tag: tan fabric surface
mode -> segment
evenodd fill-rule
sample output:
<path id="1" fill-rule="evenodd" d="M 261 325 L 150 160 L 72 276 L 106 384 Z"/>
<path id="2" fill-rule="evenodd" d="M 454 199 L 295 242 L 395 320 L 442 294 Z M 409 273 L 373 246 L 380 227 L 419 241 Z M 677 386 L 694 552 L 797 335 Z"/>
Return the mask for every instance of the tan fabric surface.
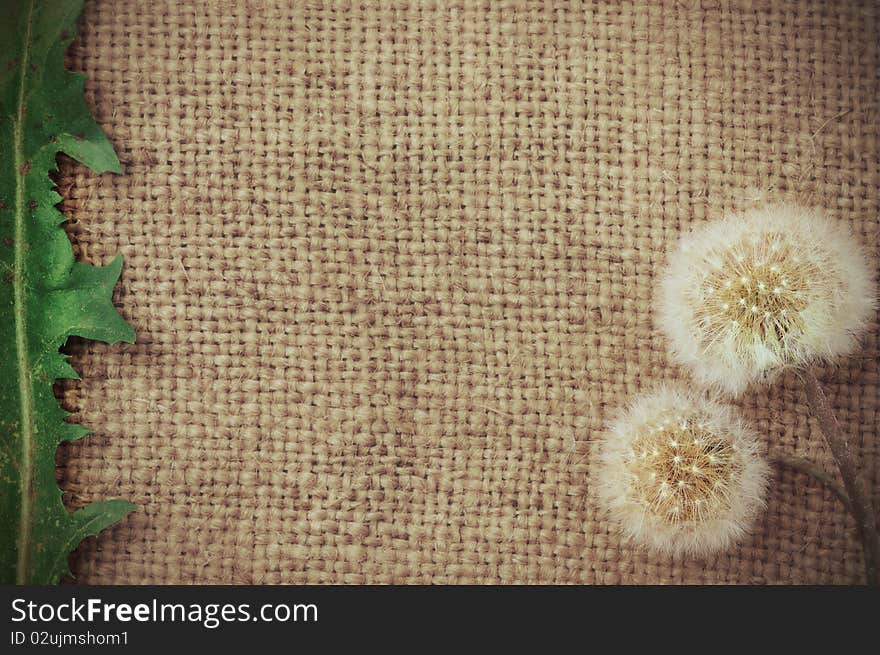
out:
<path id="1" fill-rule="evenodd" d="M 64 402 L 97 434 L 60 451 L 61 481 L 71 505 L 112 496 L 130 497 L 142 508 L 122 524 L 83 545 L 72 561 L 78 581 L 89 583 L 848 583 L 861 581 L 862 562 L 852 523 L 834 497 L 800 474 L 778 473 L 755 533 L 732 552 L 705 560 L 663 558 L 622 542 L 588 496 L 587 450 L 612 408 L 657 382 L 685 377 L 669 364 L 648 308 L 665 250 L 687 226 L 767 198 L 813 203 L 850 222 L 877 255 L 880 168 L 878 6 L 873 2 L 411 2 L 222 2 L 89 0 L 69 61 L 88 75 L 87 99 L 119 151 L 126 175 L 101 177 L 66 163 L 59 182 L 77 251 L 87 262 L 105 262 L 118 250 L 126 256 L 118 303 L 140 337 L 136 346 L 71 345 L 84 381 L 64 385 Z M 880 489 L 877 440 L 880 376 L 876 322 L 860 355 L 823 372 L 840 417 L 860 447 L 874 489 Z M 793 377 L 741 400 L 770 447 L 830 462 Z"/>

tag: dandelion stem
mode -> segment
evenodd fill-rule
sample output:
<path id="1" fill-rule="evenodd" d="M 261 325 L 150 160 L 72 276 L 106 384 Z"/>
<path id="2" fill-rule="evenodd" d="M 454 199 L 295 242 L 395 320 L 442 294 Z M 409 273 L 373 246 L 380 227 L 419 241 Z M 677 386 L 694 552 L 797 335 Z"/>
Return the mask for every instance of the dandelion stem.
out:
<path id="1" fill-rule="evenodd" d="M 854 510 L 850 499 L 845 490 L 831 475 L 808 459 L 784 454 L 777 454 L 771 458 L 771 461 L 781 467 L 783 466 L 803 473 L 813 478 L 833 491 L 849 512 L 853 514 Z"/>
<path id="2" fill-rule="evenodd" d="M 823 434 L 839 468 L 844 485 L 852 506 L 852 514 L 856 521 L 863 544 L 867 583 L 871 585 L 880 585 L 880 537 L 878 533 L 875 516 L 865 480 L 859 471 L 851 445 L 842 431 L 825 394 L 812 370 L 804 367 L 800 372 L 800 377 L 804 381 L 807 399 L 818 421 Z"/>

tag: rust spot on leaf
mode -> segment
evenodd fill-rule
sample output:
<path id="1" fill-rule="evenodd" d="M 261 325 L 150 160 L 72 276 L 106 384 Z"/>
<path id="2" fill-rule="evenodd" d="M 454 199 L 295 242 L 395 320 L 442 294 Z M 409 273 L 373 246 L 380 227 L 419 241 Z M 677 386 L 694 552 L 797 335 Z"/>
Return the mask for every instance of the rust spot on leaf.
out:
<path id="1" fill-rule="evenodd" d="M 6 247 L 11 247 L 14 245 L 14 241 L 12 237 L 6 236 L 4 236 L 2 240 L 3 245 L 8 246 Z"/>
<path id="2" fill-rule="evenodd" d="M 19 169 L 19 173 L 20 175 L 24 175 L 28 173 L 31 167 L 31 163 L 28 159 L 28 161 L 26 161 L 21 165 Z"/>
<path id="3" fill-rule="evenodd" d="M 28 203 L 28 208 L 32 209 L 30 210 L 35 210 L 39 206 L 37 201 L 35 200 L 30 200 Z"/>

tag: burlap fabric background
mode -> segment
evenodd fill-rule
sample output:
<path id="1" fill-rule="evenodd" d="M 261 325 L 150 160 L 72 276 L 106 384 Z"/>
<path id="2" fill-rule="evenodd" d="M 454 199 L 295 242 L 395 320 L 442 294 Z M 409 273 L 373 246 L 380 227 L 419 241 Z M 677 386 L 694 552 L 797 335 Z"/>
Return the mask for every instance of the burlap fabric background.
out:
<path id="1" fill-rule="evenodd" d="M 815 204 L 850 222 L 876 255 L 880 161 L 877 4 L 872 2 L 641 2 L 152 2 L 88 0 L 69 65 L 88 74 L 87 98 L 127 166 L 125 176 L 98 176 L 67 163 L 59 180 L 78 253 L 90 262 L 105 262 L 118 250 L 126 256 L 118 303 L 139 334 L 136 346 L 71 345 L 83 382 L 64 385 L 64 402 L 97 434 L 60 451 L 61 482 L 71 505 L 116 495 L 133 499 L 142 508 L 122 524 L 83 545 L 72 561 L 78 581 L 90 583 L 667 583 L 847 583 L 861 581 L 862 563 L 851 522 L 836 499 L 800 474 L 778 473 L 756 532 L 732 552 L 706 560 L 670 560 L 624 544 L 590 501 L 586 456 L 609 411 L 640 389 L 685 376 L 670 366 L 648 306 L 665 250 L 688 225 L 770 198 Z M 860 355 L 822 373 L 844 424 L 862 449 L 864 466 L 878 490 L 878 331 L 875 323 Z M 765 435 L 768 446 L 829 462 L 794 378 L 786 378 L 771 391 L 749 394 L 741 403 Z"/>

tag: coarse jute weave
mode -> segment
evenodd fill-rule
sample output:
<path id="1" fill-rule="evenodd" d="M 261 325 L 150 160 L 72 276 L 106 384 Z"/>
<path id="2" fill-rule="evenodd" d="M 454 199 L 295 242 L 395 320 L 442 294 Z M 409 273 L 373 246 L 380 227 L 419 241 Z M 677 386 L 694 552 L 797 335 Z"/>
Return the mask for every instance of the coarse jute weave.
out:
<path id="1" fill-rule="evenodd" d="M 87 99 L 122 156 L 124 176 L 99 176 L 66 162 L 59 180 L 78 255 L 94 264 L 126 256 L 117 302 L 140 338 L 135 346 L 70 345 L 83 381 L 63 385 L 64 403 L 97 433 L 60 451 L 61 482 L 71 506 L 106 497 L 129 497 L 142 507 L 130 518 L 82 546 L 72 561 L 77 580 L 90 583 L 848 583 L 862 580 L 862 558 L 850 520 L 835 497 L 801 474 L 778 472 L 755 533 L 731 552 L 704 560 L 664 558 L 623 543 L 590 499 L 586 457 L 609 412 L 639 390 L 686 376 L 670 365 L 650 312 L 652 288 L 665 251 L 686 227 L 769 198 L 819 205 L 848 222 L 877 258 L 880 158 L 878 7 L 875 2 L 447 2 L 129 1 L 89 0 L 68 63 L 87 74 Z M 875 490 L 879 489 L 880 343 L 876 321 L 859 355 L 821 372 Z M 769 447 L 831 463 L 795 379 L 788 376 L 772 389 L 749 394 L 741 402 Z"/>

